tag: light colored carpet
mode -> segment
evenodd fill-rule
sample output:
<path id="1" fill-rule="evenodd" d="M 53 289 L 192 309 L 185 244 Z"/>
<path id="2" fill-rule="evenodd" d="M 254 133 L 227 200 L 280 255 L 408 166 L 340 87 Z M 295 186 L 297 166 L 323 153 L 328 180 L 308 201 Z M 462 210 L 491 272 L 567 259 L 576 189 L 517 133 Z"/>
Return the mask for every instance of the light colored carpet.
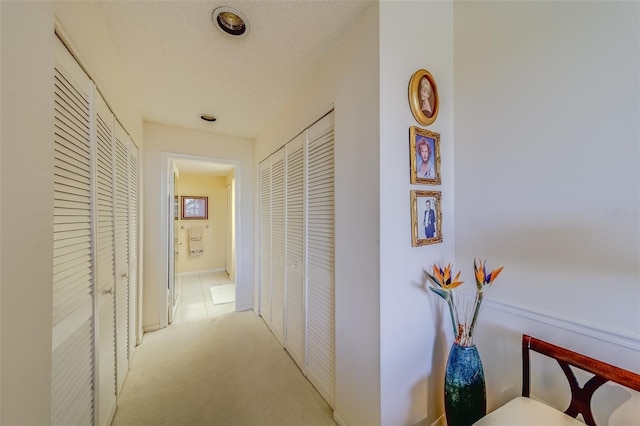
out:
<path id="1" fill-rule="evenodd" d="M 136 348 L 129 373 L 118 401 L 118 407 L 111 426 L 137 425 L 235 425 L 239 426 L 262 425 L 284 426 L 289 425 L 335 425 L 331 409 L 304 376 L 261 319 L 251 311 L 227 313 L 216 317 L 174 324 L 164 329 L 145 334 L 142 344 Z"/>
<path id="2" fill-rule="evenodd" d="M 210 287 L 210 293 L 213 304 L 216 305 L 230 303 L 235 301 L 235 291 L 236 287 L 235 284 L 226 284 L 228 285 L 216 286 Z"/>

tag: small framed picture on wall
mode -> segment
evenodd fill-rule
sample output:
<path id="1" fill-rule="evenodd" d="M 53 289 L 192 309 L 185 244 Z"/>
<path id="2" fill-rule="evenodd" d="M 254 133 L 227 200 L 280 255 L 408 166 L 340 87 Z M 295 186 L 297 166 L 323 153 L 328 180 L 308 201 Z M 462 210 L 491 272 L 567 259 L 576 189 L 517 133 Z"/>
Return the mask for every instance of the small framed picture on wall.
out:
<path id="1" fill-rule="evenodd" d="M 415 247 L 443 242 L 442 231 L 441 191 L 423 191 L 411 190 L 411 215 L 412 237 L 412 246 Z"/>
<path id="2" fill-rule="evenodd" d="M 182 196 L 182 219 L 188 219 L 203 220 L 208 219 L 208 197 L 204 196 Z"/>
<path id="3" fill-rule="evenodd" d="M 429 71 L 421 69 L 412 74 L 409 84 L 409 92 L 408 94 L 410 107 L 413 115 L 417 122 L 424 126 L 430 125 L 436 120 L 439 110 L 439 96 L 435 80 Z"/>
<path id="4" fill-rule="evenodd" d="M 409 139 L 410 145 L 410 179 L 411 183 L 418 183 L 434 185 L 441 185 L 440 168 L 440 134 L 413 126 L 410 129 L 410 135 Z"/>

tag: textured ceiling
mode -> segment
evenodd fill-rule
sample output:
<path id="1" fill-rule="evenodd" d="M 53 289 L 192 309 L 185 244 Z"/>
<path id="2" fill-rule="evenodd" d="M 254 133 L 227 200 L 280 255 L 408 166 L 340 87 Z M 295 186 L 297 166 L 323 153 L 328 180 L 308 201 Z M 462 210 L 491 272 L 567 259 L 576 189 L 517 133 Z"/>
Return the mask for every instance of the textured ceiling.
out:
<path id="1" fill-rule="evenodd" d="M 253 139 L 275 114 L 279 112 L 324 56 L 338 41 L 372 1 L 332 0 L 189 1 L 111 1 L 97 2 L 99 12 L 104 20 L 116 50 L 136 86 L 140 88 L 143 118 L 148 121 Z M 211 19 L 212 11 L 219 6 L 233 7 L 245 15 L 249 23 L 249 32 L 239 39 L 228 36 L 215 27 Z M 207 123 L 199 119 L 200 113 L 209 113 L 218 117 L 217 123 Z"/>

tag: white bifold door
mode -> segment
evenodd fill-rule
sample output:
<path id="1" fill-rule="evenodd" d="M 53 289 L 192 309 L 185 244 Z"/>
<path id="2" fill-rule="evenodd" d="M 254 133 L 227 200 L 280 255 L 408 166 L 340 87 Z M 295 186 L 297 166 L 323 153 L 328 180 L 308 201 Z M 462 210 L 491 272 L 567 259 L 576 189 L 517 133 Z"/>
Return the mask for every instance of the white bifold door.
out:
<path id="1" fill-rule="evenodd" d="M 130 334 L 130 306 L 131 295 L 129 278 L 131 258 L 131 242 L 135 241 L 130 238 L 130 225 L 131 185 L 130 156 L 132 144 L 131 139 L 118 122 L 116 122 L 114 143 L 115 147 L 114 170 L 114 207 L 115 241 L 114 247 L 115 251 L 115 297 L 116 329 L 123 332 L 116 333 L 116 365 L 117 391 L 120 393 L 129 368 Z"/>
<path id="2" fill-rule="evenodd" d="M 285 335 L 284 345 L 292 357 L 299 366 L 304 366 L 306 355 L 306 328 L 305 309 L 306 291 L 305 268 L 305 200 L 304 196 L 305 174 L 305 136 L 304 132 L 286 145 L 286 251 L 286 292 L 285 296 L 286 304 Z"/>
<path id="3" fill-rule="evenodd" d="M 94 291 L 93 282 L 95 278 L 92 194 L 93 173 L 91 139 L 91 82 L 73 61 L 65 63 L 58 61 L 55 68 L 54 141 L 54 231 L 53 298 L 51 424 L 92 424 L 94 416 L 93 394 L 95 361 L 94 356 Z"/>
<path id="4" fill-rule="evenodd" d="M 285 159 L 284 155 L 285 150 L 283 147 L 271 156 L 271 318 L 270 327 L 277 339 L 282 343 L 284 339 L 284 320 L 285 314 L 284 310 L 285 242 Z"/>
<path id="5" fill-rule="evenodd" d="M 333 112 L 331 112 L 266 159 L 260 165 L 260 248 L 261 314 L 267 324 L 314 386 L 332 407 L 334 400 L 335 356 L 334 201 L 334 147 Z"/>
<path id="6" fill-rule="evenodd" d="M 116 333 L 115 310 L 115 253 L 114 249 L 115 221 L 114 206 L 115 202 L 114 179 L 114 118 L 103 99 L 99 97 L 95 101 L 96 109 L 96 193 L 97 227 L 97 322 L 96 327 L 98 336 L 97 347 L 101 351 L 97 354 L 98 368 L 97 380 L 98 412 L 98 424 L 106 424 L 110 419 L 115 411 L 117 389 L 116 384 Z"/>
<path id="7" fill-rule="evenodd" d="M 260 291 L 259 308 L 260 314 L 266 323 L 271 327 L 271 315 L 272 311 L 271 306 L 271 159 L 268 158 L 259 164 L 260 182 L 260 217 L 259 260 L 259 276 L 261 285 Z"/>
<path id="8" fill-rule="evenodd" d="M 52 392 L 51 425 L 88 424 L 109 425 L 116 408 L 118 394 L 126 377 L 136 340 L 137 250 L 137 149 L 107 105 L 94 85 L 59 39 L 56 44 L 54 134 L 54 248 L 52 358 Z"/>

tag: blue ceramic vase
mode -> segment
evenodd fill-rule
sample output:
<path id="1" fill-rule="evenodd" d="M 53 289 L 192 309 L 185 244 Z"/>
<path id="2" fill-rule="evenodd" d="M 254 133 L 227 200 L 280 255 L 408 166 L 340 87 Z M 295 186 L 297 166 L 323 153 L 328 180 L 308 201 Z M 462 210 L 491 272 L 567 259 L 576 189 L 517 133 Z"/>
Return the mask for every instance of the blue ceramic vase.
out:
<path id="1" fill-rule="evenodd" d="M 448 426 L 466 426 L 472 424 L 486 414 L 486 394 L 484 372 L 479 354 L 475 345 L 467 347 L 454 343 L 450 351 L 445 372 L 445 412 Z"/>

